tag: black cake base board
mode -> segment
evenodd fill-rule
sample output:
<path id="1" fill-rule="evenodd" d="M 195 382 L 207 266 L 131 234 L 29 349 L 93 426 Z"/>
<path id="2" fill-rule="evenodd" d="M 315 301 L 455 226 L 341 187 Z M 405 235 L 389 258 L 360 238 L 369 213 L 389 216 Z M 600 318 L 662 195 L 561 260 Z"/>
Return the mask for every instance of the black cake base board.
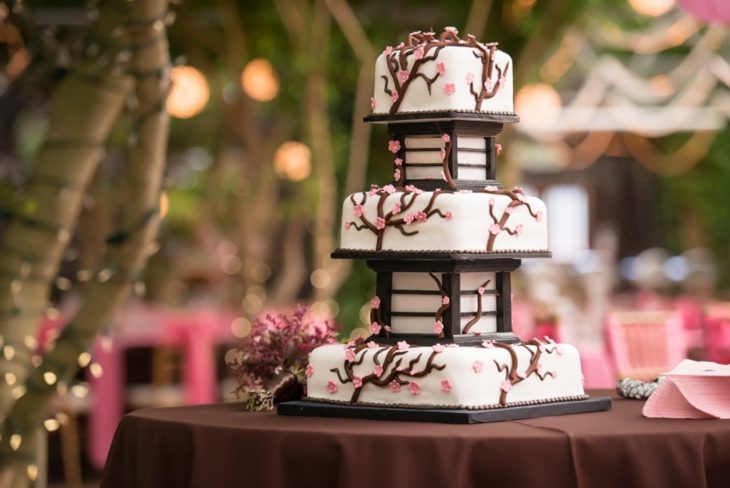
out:
<path id="1" fill-rule="evenodd" d="M 288 416 L 309 416 L 335 418 L 351 418 L 375 420 L 413 421 L 422 422 L 460 424 L 473 424 L 525 419 L 548 416 L 566 415 L 610 410 L 612 406 L 610 397 L 597 397 L 583 400 L 569 401 L 523 406 L 508 407 L 482 410 L 452 409 L 433 409 L 330 404 L 304 400 L 278 403 L 277 414 Z"/>

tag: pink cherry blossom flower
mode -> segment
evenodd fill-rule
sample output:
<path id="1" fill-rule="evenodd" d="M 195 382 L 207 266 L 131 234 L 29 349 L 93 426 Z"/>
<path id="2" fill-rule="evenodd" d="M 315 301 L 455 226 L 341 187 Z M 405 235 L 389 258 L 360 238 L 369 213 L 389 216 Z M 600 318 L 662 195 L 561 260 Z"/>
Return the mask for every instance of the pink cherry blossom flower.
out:
<path id="1" fill-rule="evenodd" d="M 447 211 L 446 213 L 445 211 L 445 218 L 447 221 L 452 219 L 453 217 L 453 215 L 451 211 Z"/>
<path id="2" fill-rule="evenodd" d="M 439 353 L 443 352 L 445 349 L 445 347 L 441 344 L 438 343 L 434 345 L 433 344 L 432 349 L 433 351 Z"/>
<path id="3" fill-rule="evenodd" d="M 397 342 L 397 349 L 400 350 L 407 350 L 411 347 L 410 346 L 406 341 L 401 341 Z"/>
<path id="4" fill-rule="evenodd" d="M 417 369 L 414 368 L 410 370 L 409 374 L 414 376 L 418 374 L 419 373 Z"/>
<path id="5" fill-rule="evenodd" d="M 525 379 L 526 377 L 526 375 L 524 371 L 519 371 L 518 370 L 517 375 L 520 379 Z"/>
<path id="6" fill-rule="evenodd" d="M 543 212 L 541 211 L 537 211 L 535 215 L 535 219 L 537 222 L 541 222 L 543 219 Z"/>
<path id="7" fill-rule="evenodd" d="M 512 191 L 515 193 L 524 193 L 523 187 L 515 186 Z"/>
<path id="8" fill-rule="evenodd" d="M 394 160 L 394 164 L 399 167 L 402 166 L 403 161 L 402 158 L 395 158 Z"/>
<path id="9" fill-rule="evenodd" d="M 377 343 L 373 341 L 368 341 L 367 343 L 367 347 L 370 349 L 374 349 L 379 347 Z"/>
<path id="10" fill-rule="evenodd" d="M 404 42 L 400 42 L 396 47 L 396 49 L 401 49 L 405 46 Z"/>
<path id="11" fill-rule="evenodd" d="M 494 198 L 490 198 L 488 202 L 489 207 L 493 207 L 494 206 L 496 202 Z"/>
<path id="12" fill-rule="evenodd" d="M 409 224 L 413 222 L 415 218 L 415 216 L 413 213 L 409 213 L 403 217 L 404 223 Z"/>
<path id="13" fill-rule="evenodd" d="M 515 192 L 515 197 L 520 201 L 524 201 L 525 199 L 524 194 Z"/>
<path id="14" fill-rule="evenodd" d="M 444 31 L 454 35 L 458 35 L 458 30 L 454 27 L 452 26 L 448 26 L 444 28 Z"/>
<path id="15" fill-rule="evenodd" d="M 307 378 L 311 378 L 312 377 L 314 373 L 314 369 L 312 365 L 310 364 L 308 364 L 305 370 L 305 375 Z"/>
<path id="16" fill-rule="evenodd" d="M 379 308 L 381 304 L 381 299 L 377 296 L 373 296 L 375 297 L 371 298 L 370 303 L 372 309 L 379 309 Z"/>
<path id="17" fill-rule="evenodd" d="M 426 213 L 422 211 L 418 211 L 416 215 L 416 220 L 421 223 L 422 223 L 426 222 L 428 217 Z"/>
<path id="18" fill-rule="evenodd" d="M 556 345 L 555 348 L 555 352 L 556 352 L 558 356 L 562 356 L 564 352 L 564 350 L 562 346 L 560 345 Z"/>
<path id="19" fill-rule="evenodd" d="M 475 77 L 474 73 L 470 72 L 468 72 L 465 78 L 466 82 L 470 84 L 474 82 Z"/>
<path id="20" fill-rule="evenodd" d="M 523 230 L 523 226 L 522 224 L 518 224 L 515 228 L 514 230 L 517 236 L 519 236 L 522 234 Z"/>
<path id="21" fill-rule="evenodd" d="M 394 206 L 393 207 L 392 212 L 394 215 L 399 213 L 402 211 L 402 207 L 400 203 L 401 202 L 396 202 Z"/>
<path id="22" fill-rule="evenodd" d="M 496 145 L 495 143 L 495 150 L 497 157 L 502 152 L 502 148 L 503 149 L 501 144 L 497 143 Z"/>
<path id="23" fill-rule="evenodd" d="M 452 388 L 452 384 L 450 380 L 447 378 L 445 378 L 441 380 L 441 390 L 446 393 L 450 392 Z"/>
<path id="24" fill-rule="evenodd" d="M 485 291 L 486 291 L 484 287 L 482 286 L 480 286 L 477 290 L 478 294 L 480 295 L 484 295 Z"/>
<path id="25" fill-rule="evenodd" d="M 500 390 L 504 391 L 505 392 L 509 392 L 512 388 L 512 382 L 508 379 L 506 379 L 500 383 Z"/>
<path id="26" fill-rule="evenodd" d="M 371 185 L 371 187 L 369 191 L 368 192 L 369 195 L 372 196 L 376 195 L 379 190 L 379 187 L 376 185 Z"/>
<path id="27" fill-rule="evenodd" d="M 391 99 L 392 103 L 396 103 L 398 101 L 399 97 L 399 95 L 397 91 L 396 90 L 392 90 L 391 95 Z"/>
<path id="28" fill-rule="evenodd" d="M 556 342 L 549 336 L 544 336 L 545 341 L 550 344 L 554 344 Z"/>
<path id="29" fill-rule="evenodd" d="M 418 195 L 422 194 L 423 192 L 424 191 L 418 188 L 413 185 L 406 185 L 405 190 L 406 188 L 406 191 L 415 193 Z"/>
<path id="30" fill-rule="evenodd" d="M 416 382 L 412 380 L 409 384 L 409 390 L 410 394 L 415 396 L 420 394 L 421 390 L 421 386 Z"/>
<path id="31" fill-rule="evenodd" d="M 443 87 L 443 92 L 448 96 L 452 95 L 456 92 L 456 87 L 454 83 L 445 83 Z"/>
<path id="32" fill-rule="evenodd" d="M 491 349 L 492 349 L 495 347 L 493 341 L 489 340 L 486 340 L 481 343 L 481 344 L 484 348 Z"/>
<path id="33" fill-rule="evenodd" d="M 382 326 L 376 322 L 372 322 L 369 326 L 368 329 L 370 334 L 373 335 L 377 335 L 381 332 L 382 328 Z"/>
<path id="34" fill-rule="evenodd" d="M 475 373 L 479 373 L 483 370 L 484 364 L 483 362 L 479 360 L 475 360 L 473 364 L 472 363 L 472 368 Z"/>
<path id="35" fill-rule="evenodd" d="M 378 217 L 375 222 L 375 225 L 376 229 L 381 230 L 385 228 L 386 226 L 386 222 L 384 218 L 380 217 Z"/>
<path id="36" fill-rule="evenodd" d="M 351 228 L 352 224 L 352 222 L 345 222 L 344 225 L 345 230 L 349 230 Z"/>
<path id="37" fill-rule="evenodd" d="M 393 140 L 389 140 L 388 143 L 388 150 L 392 153 L 397 153 L 401 148 L 401 144 L 399 140 L 395 139 Z"/>
<path id="38" fill-rule="evenodd" d="M 446 71 L 446 68 L 444 63 L 442 62 L 438 63 L 437 62 L 436 69 L 437 73 L 442 76 L 445 75 Z"/>
<path id="39" fill-rule="evenodd" d="M 373 371 L 373 374 L 377 377 L 383 376 L 382 375 L 384 371 L 384 370 L 382 366 L 383 365 L 376 365 Z"/>
<path id="40" fill-rule="evenodd" d="M 386 55 L 386 56 L 389 55 L 392 53 L 393 49 L 391 46 L 388 46 L 384 49 L 383 54 Z"/>
<path id="41" fill-rule="evenodd" d="M 494 82 L 490 76 L 485 82 L 484 85 L 484 87 L 487 92 L 491 92 L 493 90 L 494 86 Z"/>
<path id="42" fill-rule="evenodd" d="M 497 224 L 491 224 L 489 227 L 489 231 L 492 235 L 496 235 L 500 233 L 501 229 L 499 225 Z"/>
<path id="43" fill-rule="evenodd" d="M 357 388 L 361 388 L 363 383 L 362 382 L 362 378 L 358 376 L 354 376 L 352 382 L 354 387 Z"/>
<path id="44" fill-rule="evenodd" d="M 488 192 L 496 192 L 498 191 L 498 187 L 494 185 L 489 185 L 485 187 L 485 190 Z"/>
<path id="45" fill-rule="evenodd" d="M 423 46 L 418 46 L 413 53 L 414 58 L 415 60 L 419 60 L 423 58 L 425 53 L 424 48 Z"/>
<path id="46" fill-rule="evenodd" d="M 382 190 L 389 194 L 393 194 L 396 190 L 394 186 L 392 184 L 388 184 L 383 187 Z"/>
<path id="47" fill-rule="evenodd" d="M 354 347 L 356 344 L 355 340 L 351 340 L 346 343 L 346 347 L 349 348 Z"/>
<path id="48" fill-rule="evenodd" d="M 398 77 L 398 79 L 401 84 L 408 80 L 409 75 L 408 71 L 404 70 L 400 70 L 397 75 Z"/>
<path id="49" fill-rule="evenodd" d="M 336 393 L 338 389 L 337 386 L 334 381 L 330 380 L 329 380 L 326 387 L 328 392 L 331 394 L 335 394 Z"/>
<path id="50" fill-rule="evenodd" d="M 503 75 L 499 78 L 498 83 L 498 85 L 500 88 L 503 87 L 506 81 L 506 77 Z"/>
<path id="51" fill-rule="evenodd" d="M 389 325 L 384 325 L 383 327 L 386 332 L 390 333 L 391 331 L 391 326 Z"/>
<path id="52" fill-rule="evenodd" d="M 553 379 L 557 379 L 558 375 L 558 374 L 557 370 L 551 372 L 551 375 Z"/>
<path id="53" fill-rule="evenodd" d="M 401 387 L 400 383 L 396 380 L 392 380 L 389 384 L 389 388 L 392 393 L 398 393 L 401 391 Z"/>
<path id="54" fill-rule="evenodd" d="M 460 346 L 459 344 L 451 343 L 446 345 L 447 348 L 459 348 Z"/>
<path id="55" fill-rule="evenodd" d="M 436 334 L 440 334 L 443 332 L 444 326 L 441 320 L 436 320 L 434 324 L 434 331 Z"/>
<path id="56" fill-rule="evenodd" d="M 355 353 L 354 349 L 350 348 L 347 348 L 345 352 L 345 356 L 346 360 L 351 362 L 355 360 Z"/>
<path id="57" fill-rule="evenodd" d="M 443 142 L 448 144 L 451 140 L 450 135 L 447 133 L 443 133 L 445 134 L 442 134 L 441 138 Z"/>
<path id="58" fill-rule="evenodd" d="M 542 363 L 540 363 L 542 362 L 538 363 L 536 371 L 537 371 L 538 375 L 543 376 L 544 372 L 544 367 Z"/>
<path id="59" fill-rule="evenodd" d="M 364 209 L 363 205 L 358 204 L 353 207 L 353 210 L 356 216 L 358 217 L 362 217 L 364 214 Z"/>
<path id="60" fill-rule="evenodd" d="M 376 107 L 376 101 L 374 97 L 370 97 L 370 101 L 371 111 L 374 111 Z"/>
<path id="61" fill-rule="evenodd" d="M 442 296 L 442 305 L 449 305 L 450 303 L 450 297 L 448 296 Z"/>

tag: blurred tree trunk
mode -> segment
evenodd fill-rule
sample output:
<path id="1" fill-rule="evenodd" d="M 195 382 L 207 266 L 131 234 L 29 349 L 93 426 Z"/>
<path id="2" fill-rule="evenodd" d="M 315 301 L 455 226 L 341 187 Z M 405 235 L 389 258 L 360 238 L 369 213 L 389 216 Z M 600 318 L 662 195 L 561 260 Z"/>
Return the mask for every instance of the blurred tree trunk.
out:
<path id="1" fill-rule="evenodd" d="M 46 414 L 57 389 L 62 390 L 77 372 L 79 355 L 89 348 L 98 330 L 111 320 L 115 308 L 126 299 L 146 260 L 148 248 L 158 229 L 160 185 L 165 163 L 168 119 L 164 107 L 164 99 L 169 87 L 169 59 L 164 20 L 167 10 L 166 0 L 125 1 L 113 0 L 103 4 L 86 47 L 87 58 L 76 65 L 55 92 L 48 139 L 39 156 L 27 189 L 24 212 L 14 221 L 1 247 L 0 264 L 3 274 L 2 310 L 10 312 L 0 320 L 0 330 L 5 341 L 3 366 L 6 382 L 0 389 L 3 422 L 0 457 L 3 467 L 2 481 L 20 486 L 28 482 L 23 472 L 32 477 L 32 434 Z M 75 227 L 83 197 L 98 162 L 103 145 L 133 86 L 137 102 L 128 149 L 125 185 L 120 189 L 125 195 L 124 214 L 119 230 L 110 236 L 106 263 L 87 287 L 79 309 L 52 348 L 44 355 L 42 364 L 31 371 L 30 359 L 39 322 L 48 300 L 49 284 L 56 274 L 65 248 Z M 13 381 L 8 381 L 7 372 L 15 375 Z"/>

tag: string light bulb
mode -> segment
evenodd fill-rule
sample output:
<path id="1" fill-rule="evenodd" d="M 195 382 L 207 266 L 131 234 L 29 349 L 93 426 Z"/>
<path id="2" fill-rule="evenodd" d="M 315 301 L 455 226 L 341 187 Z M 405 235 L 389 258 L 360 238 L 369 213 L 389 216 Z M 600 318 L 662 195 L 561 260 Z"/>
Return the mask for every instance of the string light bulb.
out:
<path id="1" fill-rule="evenodd" d="M 101 377 L 103 373 L 103 369 L 101 365 L 98 363 L 91 363 L 89 366 L 89 371 L 93 377 L 97 379 Z"/>
<path id="2" fill-rule="evenodd" d="M 14 400 L 18 400 L 26 394 L 27 390 L 27 388 L 23 385 L 19 385 L 14 387 L 11 391 L 11 396 L 12 396 Z"/>
<path id="3" fill-rule="evenodd" d="M 22 436 L 19 434 L 13 434 L 10 436 L 9 443 L 10 446 L 13 451 L 17 451 L 20 447 L 22 443 Z"/>
<path id="4" fill-rule="evenodd" d="M 250 61 L 245 67 L 241 74 L 241 85 L 243 90 L 248 96 L 257 101 L 266 102 L 274 99 L 277 95 L 279 90 L 280 84 L 278 75 L 269 61 L 263 58 L 257 58 Z"/>
<path id="5" fill-rule="evenodd" d="M 629 0 L 630 6 L 639 14 L 651 17 L 656 17 L 664 15 L 672 9 L 675 5 L 675 0 Z"/>
<path id="6" fill-rule="evenodd" d="M 14 386 L 17 381 L 17 377 L 14 373 L 8 372 L 4 375 L 5 382 L 10 386 Z"/>
<path id="7" fill-rule="evenodd" d="M 43 424 L 45 429 L 49 432 L 53 432 L 59 429 L 60 427 L 60 422 L 55 418 L 51 418 L 44 420 Z"/>
<path id="8" fill-rule="evenodd" d="M 308 177 L 311 171 L 311 152 L 309 148 L 301 142 L 293 141 L 286 141 L 277 149 L 274 155 L 274 168 L 277 174 L 282 178 L 288 179 L 292 181 L 301 181 Z"/>
<path id="9" fill-rule="evenodd" d="M 181 65 L 173 68 L 170 73 L 172 84 L 167 100 L 166 107 L 168 112 L 172 117 L 184 119 L 193 117 L 201 112 L 207 103 L 209 98 L 209 90 L 207 81 L 202 73 L 194 67 Z"/>
<path id="10" fill-rule="evenodd" d="M 34 482 L 37 480 L 38 476 L 38 469 L 37 465 L 33 464 L 28 464 L 26 470 L 26 474 L 30 481 Z"/>
<path id="11" fill-rule="evenodd" d="M 50 386 L 50 385 L 54 385 L 57 382 L 58 378 L 56 374 L 50 371 L 47 371 L 43 373 L 43 378 L 46 384 Z"/>
<path id="12" fill-rule="evenodd" d="M 87 366 L 91 363 L 92 358 L 90 353 L 86 352 L 82 352 L 78 357 L 77 360 L 79 367 L 83 368 Z"/>
<path id="13" fill-rule="evenodd" d="M 539 127 L 543 127 L 551 125 L 560 114 L 562 106 L 562 102 L 558 93 L 551 85 L 544 83 L 524 85 L 517 93 L 515 100 L 515 111 L 520 114 L 520 122 L 526 126 Z"/>

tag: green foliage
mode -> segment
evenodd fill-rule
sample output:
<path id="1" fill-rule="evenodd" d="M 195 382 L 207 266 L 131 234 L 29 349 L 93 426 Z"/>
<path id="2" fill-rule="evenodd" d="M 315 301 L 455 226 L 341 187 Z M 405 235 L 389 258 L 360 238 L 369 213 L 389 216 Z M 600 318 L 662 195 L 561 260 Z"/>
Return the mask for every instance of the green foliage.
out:
<path id="1" fill-rule="evenodd" d="M 680 252 L 695 243 L 687 242 L 685 220 L 696 219 L 707 238 L 706 245 L 712 250 L 717 260 L 720 279 L 719 285 L 722 289 L 730 286 L 730 214 L 730 199 L 728 195 L 730 188 L 730 160 L 727 156 L 730 152 L 730 127 L 726 127 L 717 137 L 708 154 L 697 166 L 686 173 L 678 176 L 661 178 L 662 197 L 661 206 L 664 230 L 667 244 L 674 252 Z M 679 137 L 675 136 L 672 143 L 676 144 Z"/>

